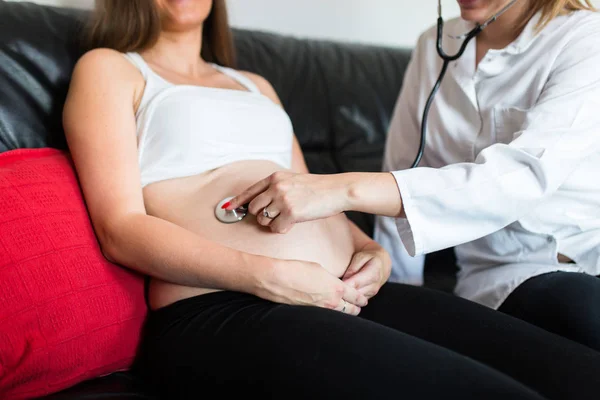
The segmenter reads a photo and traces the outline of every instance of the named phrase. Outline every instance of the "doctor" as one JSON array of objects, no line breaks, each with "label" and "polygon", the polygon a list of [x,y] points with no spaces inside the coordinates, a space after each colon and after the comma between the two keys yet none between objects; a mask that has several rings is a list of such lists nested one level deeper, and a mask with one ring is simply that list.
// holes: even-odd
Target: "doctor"
[{"label": "doctor", "polygon": [[[333,175],[278,173],[258,182],[231,201],[230,210],[250,201],[249,211],[274,232],[285,233],[296,223],[322,218],[350,210],[377,214],[375,238],[390,252],[394,261],[391,281],[422,284],[423,255],[454,246],[460,268],[455,294],[529,321],[546,329],[600,350],[600,278],[600,205],[600,16],[586,0],[519,0],[469,42],[462,57],[449,64],[448,72],[430,109],[426,145],[418,168],[409,169],[419,149],[424,106],[444,64],[436,49],[436,26],[424,33],[418,41],[404,81],[387,138],[383,173],[349,173]],[[481,24],[510,3],[506,0],[458,0],[462,17],[446,22],[443,46],[448,55],[458,52],[463,41],[455,38]]]}]

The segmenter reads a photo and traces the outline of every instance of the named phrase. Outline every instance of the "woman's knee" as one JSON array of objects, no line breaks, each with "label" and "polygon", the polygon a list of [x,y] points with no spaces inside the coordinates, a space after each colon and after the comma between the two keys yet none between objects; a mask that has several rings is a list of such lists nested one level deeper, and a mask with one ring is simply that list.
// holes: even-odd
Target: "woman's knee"
[{"label": "woman's knee", "polygon": [[559,309],[575,307],[579,309],[591,310],[600,301],[600,279],[593,276],[581,273],[557,272],[538,276],[530,279],[519,286],[507,299],[501,307],[503,309],[513,309],[524,312],[531,310],[537,311],[541,308],[550,313]]},{"label": "woman's knee", "polygon": [[548,330],[600,350],[600,279],[593,276],[581,273],[556,272],[532,278],[521,285],[509,296],[499,310],[542,327]]}]

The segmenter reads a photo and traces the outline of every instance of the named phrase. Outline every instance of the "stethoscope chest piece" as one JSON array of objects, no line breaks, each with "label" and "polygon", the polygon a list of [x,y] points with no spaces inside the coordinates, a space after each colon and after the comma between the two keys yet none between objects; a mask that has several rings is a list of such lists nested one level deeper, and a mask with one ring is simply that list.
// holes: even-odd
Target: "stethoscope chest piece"
[{"label": "stethoscope chest piece", "polygon": [[229,211],[222,208],[223,205],[233,199],[233,197],[229,197],[222,200],[215,208],[215,215],[218,220],[223,223],[228,224],[236,223],[241,221],[247,216],[248,212],[247,208],[243,207],[238,208],[234,210]]}]

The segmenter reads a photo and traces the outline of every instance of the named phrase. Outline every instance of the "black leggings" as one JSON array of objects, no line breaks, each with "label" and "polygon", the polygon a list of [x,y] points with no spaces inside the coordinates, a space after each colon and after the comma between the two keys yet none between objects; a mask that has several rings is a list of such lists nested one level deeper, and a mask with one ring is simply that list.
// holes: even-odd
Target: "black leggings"
[{"label": "black leggings", "polygon": [[140,352],[134,368],[167,399],[198,398],[207,393],[219,393],[219,397],[226,398],[236,395],[273,399],[313,399],[330,398],[353,399],[503,399],[599,399],[600,392],[600,353],[502,313],[451,295],[420,287],[388,283],[363,311],[359,318],[326,309],[275,304],[247,294],[220,292],[183,300],[150,314]]},{"label": "black leggings", "polygon": [[529,279],[518,287],[506,300],[499,309],[501,311],[560,335],[588,346],[600,352],[600,281],[597,277],[581,273],[563,272],[554,272]]}]

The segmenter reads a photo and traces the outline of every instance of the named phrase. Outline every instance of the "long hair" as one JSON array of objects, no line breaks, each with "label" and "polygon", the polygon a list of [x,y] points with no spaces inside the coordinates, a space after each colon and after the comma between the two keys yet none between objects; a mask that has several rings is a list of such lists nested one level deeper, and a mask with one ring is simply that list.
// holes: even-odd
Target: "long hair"
[{"label": "long hair", "polygon": [[[91,18],[85,39],[85,49],[102,48],[110,48],[123,53],[142,50],[152,47],[158,40],[161,30],[161,22],[158,9],[154,1],[150,0],[96,0],[96,6]],[[228,67],[235,67],[235,55],[232,32],[229,26],[225,0],[213,0],[212,10],[204,23],[201,56],[204,60]]]},{"label": "long hair", "polygon": [[549,23],[558,16],[563,15],[580,10],[597,11],[593,4],[592,5],[591,0],[531,0],[531,6],[529,11],[525,16],[519,28],[523,28],[533,16],[539,12],[541,13],[541,17],[536,27],[537,32],[542,30]]}]

